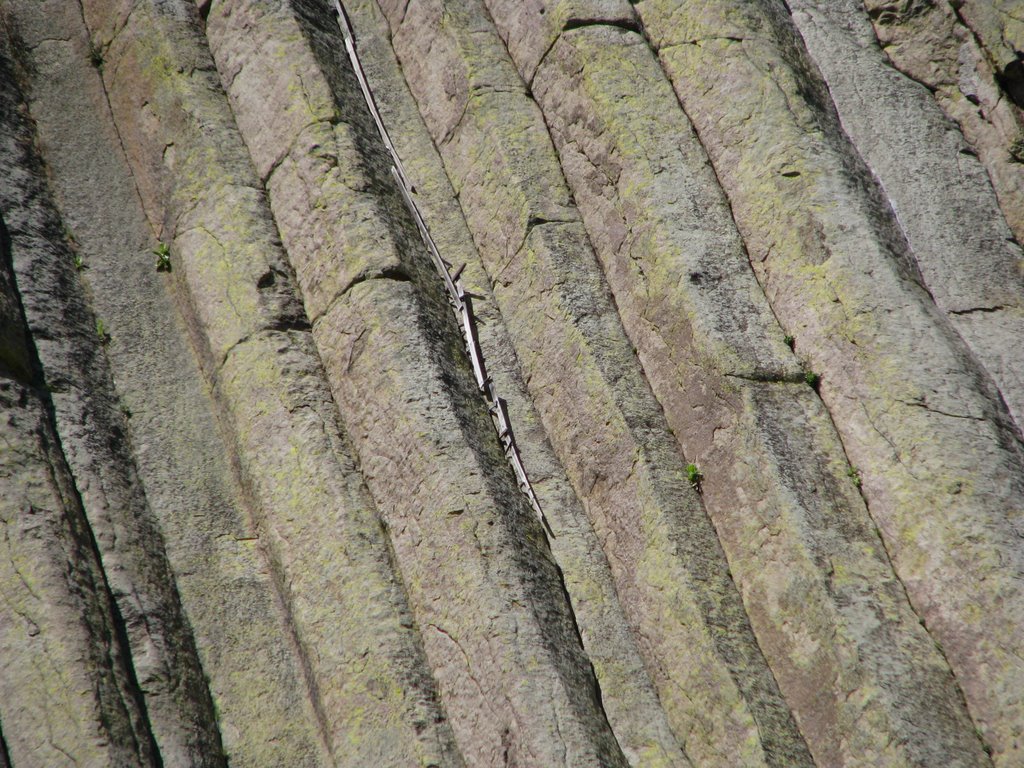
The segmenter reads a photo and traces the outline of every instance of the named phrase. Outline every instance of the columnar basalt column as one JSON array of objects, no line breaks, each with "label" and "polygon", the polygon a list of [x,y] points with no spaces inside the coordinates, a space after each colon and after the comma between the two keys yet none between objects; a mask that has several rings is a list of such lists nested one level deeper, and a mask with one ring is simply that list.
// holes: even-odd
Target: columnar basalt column
[{"label": "columnar basalt column", "polygon": [[615,574],[620,593],[673,726],[693,761],[796,763],[810,759],[751,632],[718,541],[699,498],[683,471],[685,464],[625,334],[562,174],[543,120],[479,3],[413,2],[399,12],[388,7],[395,48],[421,112],[447,168],[490,279],[530,389],[562,463],[587,508]]},{"label": "columnar basalt column", "polygon": [[1013,765],[1024,746],[1024,666],[1021,647],[1024,630],[1024,554],[1019,545],[1024,525],[1024,459],[1019,438],[985,372],[922,286],[902,232],[878,185],[840,127],[826,88],[809,60],[798,33],[781,7],[766,3],[682,3],[671,0],[645,0],[635,6],[726,191],[754,267],[775,312],[811,371],[821,375],[820,391],[836,425],[892,561],[914,607],[945,654],[966,697],[971,715],[999,763]]},{"label": "columnar basalt column", "polygon": [[[49,99],[57,94],[61,113],[81,122],[99,88],[68,87],[68,81],[85,77],[98,86],[94,70],[82,66],[87,48],[82,30],[67,29],[65,14],[36,6],[28,16],[17,16],[23,81],[30,87],[28,105],[17,123],[4,126],[18,140],[0,149],[0,166],[11,169],[0,192],[0,207],[19,221],[12,257],[21,297],[54,410],[56,429],[93,533],[104,574],[120,615],[152,731],[164,766],[223,766],[213,708],[190,631],[179,600],[160,529],[138,474],[130,436],[130,413],[116,392],[107,354],[107,316],[95,317],[82,279],[87,257],[78,241],[69,240],[70,232],[89,233],[74,226],[75,215],[62,219],[46,182],[61,190],[60,180],[50,177],[33,148],[37,141],[54,138],[48,130],[35,137],[33,129],[41,123],[50,129]],[[91,168],[93,157],[70,142],[54,141],[65,151],[76,152],[67,165]],[[58,28],[66,37],[37,40],[44,17],[48,36]],[[93,192],[99,185],[98,174],[88,174]]]},{"label": "columnar basalt column", "polygon": [[[964,18],[964,9],[978,7],[971,3],[959,4],[959,13],[952,3],[911,4],[898,8],[882,0],[868,0],[864,4],[882,51],[896,69],[927,88],[943,111],[958,124],[970,146],[963,151],[975,151],[989,176],[1008,224],[1019,242],[1024,240],[1024,165],[1020,160],[1024,144],[1018,144],[1024,123],[1018,90],[1015,104],[1011,84],[1018,64],[1016,55],[1006,58],[1003,49],[992,56],[984,41]],[[975,14],[969,9],[965,18],[975,20]],[[1004,44],[999,33],[997,46],[1000,50]],[[1017,23],[1007,18],[1011,27]]]},{"label": "columnar basalt column", "polygon": [[894,69],[878,47],[873,28],[861,0],[830,2],[799,0],[791,4],[793,20],[824,79],[845,133],[878,181],[889,201],[926,289],[992,379],[1020,432],[1024,422],[1024,346],[1018,342],[1024,335],[1024,254],[1007,225],[985,168],[954,122],[944,115],[929,90]]},{"label": "columnar basalt column", "polygon": [[0,0],[0,768],[529,767],[844,766],[1014,768],[1024,759],[1024,356],[1024,259],[1014,233],[1024,232],[1024,0],[290,0]]},{"label": "columnar basalt column", "polygon": [[[97,765],[156,766],[159,761],[118,611],[103,572],[97,546],[54,426],[53,410],[27,323],[13,268],[12,251],[49,246],[46,240],[59,238],[59,223],[46,209],[38,159],[31,155],[31,142],[21,94],[17,89],[8,41],[0,29],[0,157],[6,182],[0,201],[0,467],[0,683],[0,716],[4,726],[5,753],[19,764],[58,765],[87,760]],[[69,255],[66,249],[50,248],[57,257]]]},{"label": "columnar basalt column", "polygon": [[[119,134],[127,148],[150,220],[172,222],[159,235],[170,247],[171,274],[164,277],[166,286],[176,279],[179,298],[223,415],[223,428],[235,448],[253,521],[238,521],[250,530],[237,536],[256,570],[272,576],[264,618],[278,625],[253,623],[249,658],[216,653],[217,645],[234,637],[201,638],[228,748],[234,760],[280,763],[362,765],[373,762],[446,762],[453,748],[392,562],[387,540],[346,444],[300,304],[290,288],[290,274],[245,150],[234,131],[232,120],[206,53],[208,83],[176,68],[175,61],[201,61],[205,51],[189,6],[183,3],[174,14],[138,6],[107,52],[104,67]],[[163,52],[158,68],[138,67],[142,50]],[[183,118],[182,110],[197,118],[206,130]],[[90,19],[100,26],[104,20],[100,8]],[[237,664],[256,674],[246,681]],[[145,256],[152,275],[154,256]],[[146,105],[133,111],[136,98]]]},{"label": "columnar basalt column", "polygon": [[[376,100],[414,180],[416,194],[443,255],[455,265],[467,264],[460,277],[473,299],[485,365],[500,394],[508,400],[515,438],[554,536],[549,543],[563,573],[582,639],[601,687],[603,706],[620,747],[635,765],[678,765],[683,761],[630,634],[599,544],[548,443],[519,377],[518,366],[474,248],[446,178],[385,39],[357,33],[358,52],[371,75]],[[285,238],[298,255],[307,250],[304,229],[318,237],[343,230],[325,216],[299,210],[298,201],[309,198],[292,174],[295,157],[277,161],[279,147],[291,145],[304,122],[290,120],[288,114],[329,114],[322,102],[327,88],[340,112],[359,111],[362,97],[351,78],[338,23],[319,2],[296,2],[294,13],[285,7],[272,11],[261,4],[247,1],[213,6],[206,30],[235,114],[257,164],[270,162],[269,180],[274,208],[285,222],[301,212],[309,226],[288,228]],[[275,118],[268,121],[263,94],[276,91],[285,94],[286,108],[272,111]],[[318,294],[318,273],[309,268],[298,276],[311,297]],[[339,170],[358,164],[358,155],[351,151],[337,157]],[[374,13],[369,23],[379,30],[383,19]],[[286,49],[290,66],[277,65]],[[360,13],[372,13],[372,3],[363,3]],[[340,218],[351,232],[352,216]],[[331,266],[329,261],[319,260],[320,269]]]},{"label": "columnar basalt column", "polygon": [[[946,761],[969,765],[985,759],[949,669],[910,607],[864,505],[830,418],[790,350],[752,271],[726,201],[703,150],[628,4],[607,2],[487,2],[518,69],[540,105],[626,329],[686,456],[705,469],[700,487],[766,657],[817,761],[829,765],[861,760],[897,765]],[[870,633],[863,630],[865,611],[881,617]],[[803,620],[793,622],[796,604]]]},{"label": "columnar basalt column", "polygon": [[[279,92],[285,100],[275,121],[252,123],[240,105],[240,123],[304,294],[306,310],[337,402],[351,433],[367,484],[388,527],[416,621],[461,753],[471,763],[492,766],[510,759],[525,765],[626,764],[602,711],[592,671],[583,652],[561,581],[532,510],[517,488],[468,367],[454,320],[442,297],[441,286],[391,177],[383,149],[349,68],[344,71],[348,101],[337,104],[324,79],[303,77],[315,63],[300,56],[288,62],[300,75]],[[274,59],[252,55],[248,38],[233,37],[232,24],[245,24],[245,4],[224,2],[211,5],[207,23],[225,83],[257,83]],[[282,36],[263,43],[270,48],[301,39],[300,27],[283,14],[265,17],[260,33]],[[334,17],[307,5],[309,22],[337,36]]]}]

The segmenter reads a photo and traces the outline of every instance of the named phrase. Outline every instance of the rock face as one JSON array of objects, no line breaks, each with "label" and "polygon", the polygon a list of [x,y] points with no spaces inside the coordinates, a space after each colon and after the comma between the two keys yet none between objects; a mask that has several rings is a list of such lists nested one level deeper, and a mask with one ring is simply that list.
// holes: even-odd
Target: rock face
[{"label": "rock face", "polygon": [[898,2],[827,0],[0,0],[0,768],[68,766],[536,766],[996,766],[1024,766],[1024,261],[1024,34],[1020,4],[1006,0]]}]

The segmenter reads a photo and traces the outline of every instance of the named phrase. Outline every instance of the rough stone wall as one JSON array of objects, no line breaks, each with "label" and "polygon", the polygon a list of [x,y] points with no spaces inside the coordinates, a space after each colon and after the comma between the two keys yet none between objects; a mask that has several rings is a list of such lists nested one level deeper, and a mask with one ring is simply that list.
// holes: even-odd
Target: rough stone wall
[{"label": "rough stone wall", "polygon": [[[1024,3],[999,0],[345,0],[342,25],[330,0],[0,0],[0,768],[75,766],[537,766],[1024,766],[1024,165]],[[363,74],[402,169],[379,132],[359,81]],[[507,459],[521,457],[530,493]]]}]

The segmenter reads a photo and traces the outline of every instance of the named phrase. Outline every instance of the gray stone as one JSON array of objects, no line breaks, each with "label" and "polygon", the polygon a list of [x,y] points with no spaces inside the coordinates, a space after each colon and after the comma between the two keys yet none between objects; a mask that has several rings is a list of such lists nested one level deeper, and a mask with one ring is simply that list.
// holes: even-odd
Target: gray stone
[{"label": "gray stone", "polygon": [[929,90],[893,69],[879,49],[862,2],[795,0],[790,5],[796,25],[824,79],[843,128],[881,186],[892,208],[927,290],[993,380],[1019,428],[1024,424],[1024,346],[1018,342],[1024,337],[1024,255],[1005,222],[985,168],[954,123],[943,114]]},{"label": "gray stone", "polygon": [[372,0],[346,4],[355,28],[359,54],[383,118],[416,189],[416,198],[442,254],[455,265],[467,264],[461,276],[468,292],[473,295],[478,332],[488,373],[507,402],[516,440],[545,516],[555,535],[549,543],[561,570],[587,655],[593,664],[601,690],[602,703],[617,740],[632,765],[678,765],[684,763],[624,615],[607,562],[581,503],[558,461],[522,378],[516,354],[493,296],[489,282],[440,159],[423,124],[388,40],[384,19]]},{"label": "gray stone", "polygon": [[[699,499],[686,480],[682,458],[626,338],[561,171],[541,115],[528,96],[494,29],[479,26],[486,15],[476,3],[445,4],[443,26],[432,22],[442,11],[437,3],[412,2],[393,40],[406,76],[451,177],[522,366],[525,379],[558,454],[601,539],[625,607],[670,720],[689,757],[696,762],[719,761],[725,764],[810,760],[754,640],[720,548]],[[592,440],[594,424],[604,424],[600,440]]]},{"label": "gray stone", "polygon": [[1022,558],[1019,542],[1024,522],[1021,444],[988,378],[921,284],[892,210],[840,127],[826,92],[789,18],[772,5],[729,2],[695,7],[669,0],[645,0],[636,7],[727,194],[755,270],[776,315],[812,371],[821,374],[820,393],[839,432],[849,461],[859,471],[869,510],[912,605],[941,647],[965,696],[972,719],[1000,763],[1014,764],[1021,748],[1021,655],[1024,585],[1019,576]]},{"label": "gray stone", "polygon": [[[386,523],[423,642],[461,753],[472,764],[498,765],[507,760],[526,765],[624,764],[624,758],[602,712],[592,671],[582,649],[560,579],[532,510],[516,485],[470,375],[453,318],[440,293],[441,281],[431,266],[389,174],[382,146],[339,48],[336,23],[322,6],[298,2],[298,19],[285,11],[267,15],[258,4],[235,2],[213,7],[208,23],[214,53],[257,168],[265,176],[271,204],[301,286],[307,290],[314,335],[344,421],[348,424],[366,481]],[[270,121],[250,94],[270,92],[264,83],[286,81]],[[263,61],[286,44],[293,46],[290,67],[284,70],[268,68]],[[302,34],[331,66],[330,80],[317,72],[319,60],[302,47]],[[264,38],[242,34],[252,23],[256,12]]]},{"label": "gray stone", "polygon": [[125,628],[102,570],[96,544],[54,426],[53,409],[26,320],[13,266],[13,256],[40,246],[39,236],[57,237],[60,225],[45,207],[38,160],[31,152],[32,138],[15,75],[8,38],[0,35],[0,163],[6,178],[0,194],[0,339],[0,587],[0,714],[4,727],[3,762],[12,755],[18,765],[72,765],[84,760],[97,765],[155,766],[158,759],[132,665]]}]

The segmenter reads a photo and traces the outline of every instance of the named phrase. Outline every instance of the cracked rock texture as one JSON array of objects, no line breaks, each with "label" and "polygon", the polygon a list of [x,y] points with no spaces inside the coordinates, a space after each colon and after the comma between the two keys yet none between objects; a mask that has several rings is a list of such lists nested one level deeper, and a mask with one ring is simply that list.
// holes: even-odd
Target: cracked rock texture
[{"label": "cracked rock texture", "polygon": [[[1024,2],[990,0],[345,0],[360,67],[353,66],[334,0],[0,0],[0,768],[461,767],[920,766],[1024,768]],[[472,309],[475,343],[499,401],[481,392],[459,318],[418,226],[418,213]],[[410,184],[406,190],[359,83],[363,76]],[[514,440],[537,507],[507,460]],[[493,422],[507,412],[513,432],[498,435]]]}]

